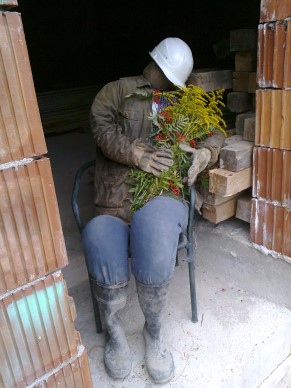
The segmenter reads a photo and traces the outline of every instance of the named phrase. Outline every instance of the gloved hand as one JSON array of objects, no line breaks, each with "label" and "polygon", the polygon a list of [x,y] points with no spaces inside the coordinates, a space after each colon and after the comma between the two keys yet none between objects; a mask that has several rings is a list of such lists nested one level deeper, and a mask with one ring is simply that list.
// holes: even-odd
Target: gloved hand
[{"label": "gloved hand", "polygon": [[184,151],[190,153],[192,153],[192,164],[189,169],[188,172],[188,186],[192,186],[196,179],[199,173],[204,170],[207,166],[211,159],[211,151],[206,148],[195,149],[185,144],[180,143],[179,148]]},{"label": "gloved hand", "polygon": [[139,142],[140,143],[136,143],[135,147],[133,152],[134,154],[135,165],[142,170],[146,172],[151,173],[156,176],[160,176],[162,173],[162,171],[167,171],[173,164],[173,154],[171,150],[166,148],[157,148],[151,144]]}]

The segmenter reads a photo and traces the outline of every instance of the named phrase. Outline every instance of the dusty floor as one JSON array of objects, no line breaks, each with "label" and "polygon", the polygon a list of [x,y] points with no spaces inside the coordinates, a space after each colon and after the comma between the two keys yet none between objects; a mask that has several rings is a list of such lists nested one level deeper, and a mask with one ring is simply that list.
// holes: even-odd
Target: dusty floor
[{"label": "dusty floor", "polygon": [[[291,311],[283,307],[260,298],[240,288],[230,279],[226,280],[219,277],[215,271],[197,264],[196,277],[199,321],[194,325],[190,320],[190,298],[188,276],[188,264],[181,259],[170,288],[170,294],[165,319],[164,333],[175,360],[175,375],[172,381],[164,385],[171,387],[203,387],[255,388],[289,355],[291,343],[290,335],[291,319]],[[144,319],[138,304],[133,278],[130,282],[130,289],[127,307],[119,314],[126,331],[130,347],[134,355],[134,363],[132,373],[123,381],[114,381],[107,376],[103,364],[104,335],[96,333],[86,269],[81,247],[79,234],[71,211],[70,200],[75,172],[82,163],[94,158],[94,147],[90,135],[76,132],[64,135],[48,137],[47,144],[51,161],[69,260],[69,265],[63,271],[69,290],[75,301],[78,316],[75,325],[80,332],[84,344],[89,354],[90,366],[94,387],[154,387],[147,373],[144,363],[144,345],[142,335],[142,330]],[[91,195],[92,191],[91,174],[85,174],[80,197],[80,204],[84,214],[90,214],[92,208]],[[273,385],[282,388],[291,387],[290,376],[279,384]]]}]

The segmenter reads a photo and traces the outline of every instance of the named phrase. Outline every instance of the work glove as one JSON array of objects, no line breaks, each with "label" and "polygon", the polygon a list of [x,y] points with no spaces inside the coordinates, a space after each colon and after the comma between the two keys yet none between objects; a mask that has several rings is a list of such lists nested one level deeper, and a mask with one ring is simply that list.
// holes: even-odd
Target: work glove
[{"label": "work glove", "polygon": [[157,148],[149,143],[138,142],[135,146],[133,153],[135,164],[137,167],[146,172],[151,173],[156,176],[160,176],[162,173],[162,171],[167,171],[173,164],[173,154],[171,150],[166,148]]},{"label": "work glove", "polygon": [[196,149],[182,143],[179,143],[179,148],[184,151],[192,154],[191,158],[192,162],[192,163],[188,171],[188,177],[187,182],[189,187],[192,186],[196,179],[199,173],[205,169],[209,163],[211,159],[211,153],[209,149],[205,148]]}]

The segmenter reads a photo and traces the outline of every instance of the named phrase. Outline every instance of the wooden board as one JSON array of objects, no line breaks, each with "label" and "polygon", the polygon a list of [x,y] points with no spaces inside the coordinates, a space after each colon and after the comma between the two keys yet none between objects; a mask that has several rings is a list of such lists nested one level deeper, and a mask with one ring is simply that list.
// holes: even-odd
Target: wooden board
[{"label": "wooden board", "polygon": [[246,169],[236,172],[232,172],[221,168],[215,169],[209,171],[209,191],[216,194],[223,196],[228,196],[233,195],[242,191],[252,186],[252,167]]},{"label": "wooden board", "polygon": [[202,215],[203,217],[211,222],[216,224],[225,220],[235,215],[236,213],[236,208],[237,198],[232,198],[226,202],[218,205],[203,204],[202,211]]}]

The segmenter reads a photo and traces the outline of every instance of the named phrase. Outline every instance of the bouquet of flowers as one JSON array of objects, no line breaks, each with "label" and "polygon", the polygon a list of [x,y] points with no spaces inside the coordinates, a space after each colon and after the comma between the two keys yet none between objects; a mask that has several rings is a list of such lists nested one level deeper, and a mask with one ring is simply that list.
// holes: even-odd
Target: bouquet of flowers
[{"label": "bouquet of flowers", "polygon": [[[168,195],[187,199],[188,191],[187,185],[184,184],[191,162],[191,155],[179,148],[180,143],[186,144],[196,149],[197,142],[213,135],[213,130],[218,129],[224,133],[225,122],[222,118],[221,106],[225,106],[223,102],[223,90],[206,93],[199,87],[191,85],[185,88],[179,87],[178,90],[166,92],[154,91],[146,95],[141,93],[140,98],[152,98],[160,108],[153,112],[149,118],[153,123],[153,131],[149,140],[157,147],[163,147],[171,149],[173,156],[174,165],[167,171],[163,171],[161,176],[157,177],[152,174],[143,171],[139,169],[132,169],[129,174],[130,191],[133,195],[131,206],[132,213],[137,210],[156,195]],[[205,170],[202,175],[205,176]]]}]

